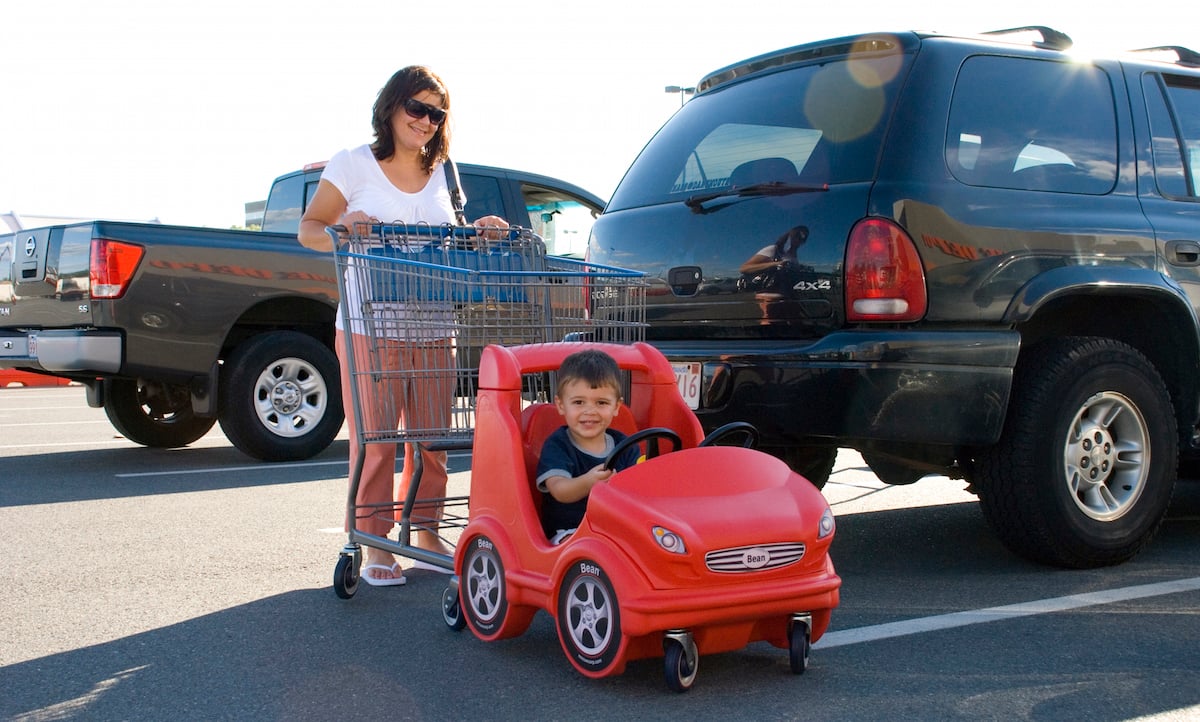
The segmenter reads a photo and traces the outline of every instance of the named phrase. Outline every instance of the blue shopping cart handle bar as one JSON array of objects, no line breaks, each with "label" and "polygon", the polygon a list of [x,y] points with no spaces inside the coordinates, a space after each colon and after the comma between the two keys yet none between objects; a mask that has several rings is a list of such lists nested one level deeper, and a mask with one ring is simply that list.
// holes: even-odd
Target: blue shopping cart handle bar
[{"label": "blue shopping cart handle bar", "polygon": [[[451,238],[470,239],[484,235],[490,240],[517,240],[524,234],[529,233],[528,229],[514,226],[508,228],[488,227],[481,229],[471,226],[384,223],[369,225],[369,232],[363,233],[367,228],[367,224],[356,224],[353,235],[366,236],[385,241],[394,238],[398,239],[406,237],[415,238],[447,239]],[[351,232],[347,227],[339,225],[329,227],[330,233],[345,234]]]}]

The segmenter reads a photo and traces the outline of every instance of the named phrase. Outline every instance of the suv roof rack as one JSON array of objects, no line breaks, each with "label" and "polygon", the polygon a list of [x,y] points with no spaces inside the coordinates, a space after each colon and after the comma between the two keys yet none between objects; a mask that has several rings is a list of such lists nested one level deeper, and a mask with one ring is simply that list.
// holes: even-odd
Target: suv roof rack
[{"label": "suv roof rack", "polygon": [[1195,51],[1182,46],[1168,45],[1131,50],[1132,53],[1174,53],[1177,58],[1173,61],[1177,64],[1195,67],[1200,67],[1200,52]]},{"label": "suv roof rack", "polygon": [[1022,26],[1007,29],[984,32],[983,35],[996,36],[1017,34],[1027,32],[1038,32],[1043,40],[1032,44],[1038,47],[1055,50],[1066,50],[1072,47],[1073,41],[1067,34],[1045,26]]}]

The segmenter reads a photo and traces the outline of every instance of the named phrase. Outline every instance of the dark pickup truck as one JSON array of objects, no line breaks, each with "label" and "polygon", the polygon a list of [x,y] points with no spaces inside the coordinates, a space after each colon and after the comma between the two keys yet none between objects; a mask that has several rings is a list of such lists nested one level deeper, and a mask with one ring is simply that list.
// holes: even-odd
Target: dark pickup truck
[{"label": "dark pickup truck", "polygon": [[[343,412],[332,328],[339,295],[331,257],[302,248],[295,239],[299,220],[316,187],[323,165],[317,164],[276,179],[267,202],[262,232],[105,221],[46,227],[0,236],[0,368],[49,374],[83,383],[90,406],[103,407],[116,429],[132,441],[151,447],[179,447],[201,438],[217,423],[236,448],[257,459],[276,461],[307,459],[327,447],[342,427]],[[549,177],[503,169],[462,164],[459,169],[470,219],[493,213],[539,232],[552,252],[569,254],[587,238],[587,226],[604,201],[576,186]]]}]

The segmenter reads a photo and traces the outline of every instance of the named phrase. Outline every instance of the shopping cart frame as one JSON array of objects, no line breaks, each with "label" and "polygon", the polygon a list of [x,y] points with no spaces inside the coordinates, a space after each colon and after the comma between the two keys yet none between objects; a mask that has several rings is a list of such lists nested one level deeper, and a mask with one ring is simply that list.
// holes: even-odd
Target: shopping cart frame
[{"label": "shopping cart frame", "polygon": [[[627,343],[644,340],[645,277],[641,272],[546,254],[543,241],[526,228],[478,229],[468,226],[366,224],[349,229],[338,225],[326,229],[333,240],[345,340],[344,351],[350,378],[349,410],[355,421],[356,463],[349,469],[346,514],[347,539],[335,567],[334,588],[339,597],[350,598],[357,589],[364,545],[450,571],[454,556],[416,547],[411,540],[414,531],[434,531],[450,549],[469,518],[468,495],[418,499],[423,471],[422,451],[470,451],[474,440],[473,418],[479,354],[489,344],[509,345],[579,339]],[[363,399],[361,384],[384,380],[405,383],[431,370],[385,368],[379,347],[386,347],[389,335],[415,334],[419,342],[448,331],[454,340],[453,367],[433,370],[453,377],[453,401],[446,423],[422,428],[372,427],[364,406],[380,399]],[[367,444],[413,444],[415,467],[404,499],[387,503],[360,505],[358,499]],[[380,514],[394,518],[397,539],[360,530],[359,519]],[[530,396],[545,400],[553,397],[546,377],[529,389]],[[432,520],[420,512],[432,506],[442,507],[442,517]],[[371,413],[387,418],[398,417],[396,408]]]}]

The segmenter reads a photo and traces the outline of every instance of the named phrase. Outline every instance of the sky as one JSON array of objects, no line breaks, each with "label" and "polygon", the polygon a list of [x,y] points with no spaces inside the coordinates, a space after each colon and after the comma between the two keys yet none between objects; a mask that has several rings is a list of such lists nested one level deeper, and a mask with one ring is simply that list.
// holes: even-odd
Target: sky
[{"label": "sky", "polygon": [[1143,19],[1102,9],[1103,2],[1010,0],[1002,3],[872,0],[847,3],[786,0],[610,0],[606,2],[503,0],[325,0],[42,0],[0,4],[0,214],[136,220],[226,228],[244,223],[244,203],[265,199],[273,178],[371,140],[370,113],[377,92],[395,70],[410,64],[426,64],[446,81],[452,97],[452,157],[461,162],[509,167],[559,177],[608,198],[641,148],[680,106],[681,95],[664,92],[668,85],[692,86],[709,71],[776,49],[851,33],[918,29],[966,34],[1025,25],[1047,25],[1070,35],[1081,52],[1178,44],[1200,50],[1200,3],[1173,0]]}]

